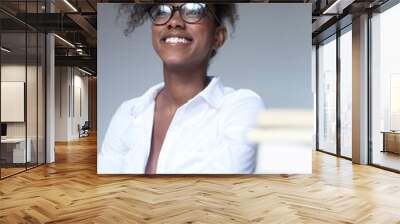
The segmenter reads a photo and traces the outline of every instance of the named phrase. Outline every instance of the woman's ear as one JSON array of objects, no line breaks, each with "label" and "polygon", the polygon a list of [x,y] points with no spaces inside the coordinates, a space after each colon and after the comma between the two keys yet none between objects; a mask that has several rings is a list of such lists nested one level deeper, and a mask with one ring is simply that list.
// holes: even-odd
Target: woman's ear
[{"label": "woman's ear", "polygon": [[216,29],[214,42],[213,47],[214,50],[216,50],[221,47],[224,43],[227,37],[227,30],[225,26],[218,26]]}]

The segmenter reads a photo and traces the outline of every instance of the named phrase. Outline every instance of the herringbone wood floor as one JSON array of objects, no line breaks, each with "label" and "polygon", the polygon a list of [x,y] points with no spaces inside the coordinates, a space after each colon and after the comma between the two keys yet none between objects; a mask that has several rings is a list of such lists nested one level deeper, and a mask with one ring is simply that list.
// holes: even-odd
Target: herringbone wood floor
[{"label": "herringbone wood floor", "polygon": [[118,176],[97,176],[96,171],[96,139],[92,137],[66,144],[56,144],[56,163],[40,167],[7,179],[0,181],[0,223],[178,223],[374,223],[400,223],[400,175],[372,167],[355,165],[348,161],[318,152],[314,152],[313,175],[298,175],[212,176],[156,176],[150,177],[122,175]]}]

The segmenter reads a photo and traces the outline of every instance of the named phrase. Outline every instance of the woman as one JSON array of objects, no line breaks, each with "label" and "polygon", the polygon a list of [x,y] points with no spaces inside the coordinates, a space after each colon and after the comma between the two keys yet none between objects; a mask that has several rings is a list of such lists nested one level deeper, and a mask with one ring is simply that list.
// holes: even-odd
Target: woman
[{"label": "woman", "polygon": [[123,103],[114,115],[108,129],[98,157],[98,173],[144,173],[148,174],[165,173],[175,174],[180,173],[254,173],[256,160],[256,147],[246,140],[246,134],[254,125],[257,113],[264,108],[261,98],[252,91],[243,89],[237,90],[224,86],[218,77],[207,76],[207,71],[211,58],[215,56],[216,52],[224,43],[227,37],[225,22],[229,21],[233,27],[236,19],[236,9],[234,4],[174,3],[169,4],[138,4],[124,8],[131,14],[127,31],[131,32],[147,18],[152,20],[152,46],[163,62],[163,74],[164,82],[152,87],[143,95]]}]

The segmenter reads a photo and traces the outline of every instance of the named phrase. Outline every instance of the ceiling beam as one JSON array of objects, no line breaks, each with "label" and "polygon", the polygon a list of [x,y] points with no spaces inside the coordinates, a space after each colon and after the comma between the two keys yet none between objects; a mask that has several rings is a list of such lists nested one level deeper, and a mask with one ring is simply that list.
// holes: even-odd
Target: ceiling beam
[{"label": "ceiling beam", "polygon": [[58,66],[78,66],[87,67],[94,71],[96,71],[97,63],[97,59],[89,56],[55,56],[55,65]]},{"label": "ceiling beam", "polygon": [[70,13],[72,14],[67,14],[67,16],[83,29],[90,37],[96,39],[97,37],[97,32],[96,28],[95,28],[88,22],[86,18],[85,18],[81,15],[78,13]]},{"label": "ceiling beam", "polygon": [[323,14],[342,14],[344,10],[345,9],[354,2],[356,1],[354,0],[336,0],[326,7],[327,8],[323,10]]}]

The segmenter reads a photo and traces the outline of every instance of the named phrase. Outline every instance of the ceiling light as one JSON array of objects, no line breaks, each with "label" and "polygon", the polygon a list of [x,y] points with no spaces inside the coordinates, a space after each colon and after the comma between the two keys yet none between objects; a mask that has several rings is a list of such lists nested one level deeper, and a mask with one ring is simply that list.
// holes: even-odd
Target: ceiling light
[{"label": "ceiling light", "polygon": [[53,35],[62,41],[66,44],[73,48],[75,48],[75,45],[74,45],[70,42],[60,36],[56,34]]},{"label": "ceiling light", "polygon": [[63,0],[65,4],[67,4],[74,12],[78,12],[78,10],[67,0]]},{"label": "ceiling light", "polygon": [[78,55],[86,55],[83,50],[84,49],[78,48],[77,47],[76,51]]},{"label": "ceiling light", "polygon": [[7,53],[10,53],[12,51],[4,47],[1,47],[1,51],[3,51]]},{"label": "ceiling light", "polygon": [[78,67],[78,71],[79,70],[84,73],[90,76],[91,76],[93,75],[89,72]]},{"label": "ceiling light", "polygon": [[331,4],[327,9],[326,8],[322,14],[342,14],[344,9],[346,8],[354,2],[356,0],[337,0]]}]

